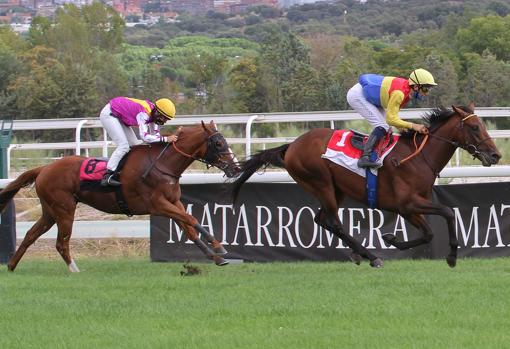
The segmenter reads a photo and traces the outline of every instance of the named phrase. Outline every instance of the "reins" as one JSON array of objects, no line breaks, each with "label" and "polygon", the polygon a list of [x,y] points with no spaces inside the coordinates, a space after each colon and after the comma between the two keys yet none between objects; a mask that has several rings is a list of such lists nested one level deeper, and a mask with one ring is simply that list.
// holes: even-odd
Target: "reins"
[{"label": "reins", "polygon": [[[156,164],[156,163],[161,157],[169,146],[170,144],[171,143],[167,143],[162,150],[158,155],[154,161],[151,160],[151,164],[150,165],[142,175],[142,179],[144,179],[145,180],[149,173]],[[169,175],[173,177],[177,178],[181,177],[170,173],[168,173]],[[149,159],[150,157],[150,145],[149,147]]]},{"label": "reins", "polygon": [[403,160],[399,161],[395,159],[394,164],[396,168],[405,162],[413,158],[420,153],[428,140],[430,134],[426,134],[424,138],[419,147],[417,145],[416,138],[418,134],[417,131],[414,135],[413,139],[414,145],[416,150],[411,154],[405,158]]},{"label": "reins", "polygon": [[[166,143],[164,147],[158,155],[155,160],[151,160],[150,166],[146,169],[142,175],[142,179],[145,180],[148,175],[153,168],[157,169],[162,173],[178,179],[181,177],[170,172],[163,171],[157,167],[157,162],[169,147],[171,143]],[[198,161],[204,163],[208,168],[214,166],[208,161],[198,157],[194,154],[189,154],[184,151],[178,147],[177,148],[176,142],[172,142],[171,144],[173,148],[178,153],[182,155],[187,158],[193,159],[194,161]],[[220,132],[217,131],[207,136],[207,141],[210,142],[211,138]],[[209,145],[205,155],[207,159],[209,151]],[[149,159],[151,153],[149,147]]]},{"label": "reins", "polygon": [[[414,152],[402,160],[400,161],[394,159],[393,163],[395,167],[397,167],[418,155],[422,150],[430,137],[437,139],[450,144],[457,148],[463,149],[467,151],[473,156],[479,152],[477,146],[492,138],[490,137],[484,139],[476,145],[472,144],[467,144],[463,145],[458,142],[452,141],[443,137],[430,133],[425,135],[422,143],[418,147],[416,139],[418,132],[414,134],[413,140],[415,148]],[[461,119],[460,127],[463,127],[464,122],[471,117],[477,114],[470,114]]]},{"label": "reins", "polygon": [[[212,166],[211,163],[203,159],[198,157],[193,154],[189,154],[178,148],[175,142],[171,144],[173,145],[173,147],[177,152],[186,157],[194,160],[197,161],[204,163],[208,168]],[[214,136],[220,132],[217,131],[213,133],[209,135],[208,134],[207,141],[208,141]],[[209,147],[208,147],[205,158],[206,157],[207,159],[207,154],[209,151]]]}]

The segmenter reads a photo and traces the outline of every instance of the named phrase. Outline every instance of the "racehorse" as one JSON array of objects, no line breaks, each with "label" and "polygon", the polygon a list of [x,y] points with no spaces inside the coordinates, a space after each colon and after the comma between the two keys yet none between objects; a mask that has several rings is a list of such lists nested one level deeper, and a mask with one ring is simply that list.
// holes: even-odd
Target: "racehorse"
[{"label": "racehorse", "polygon": [[[121,191],[125,208],[119,201],[114,192],[103,192],[81,188],[79,175],[80,167],[85,158],[78,156],[65,157],[47,165],[26,171],[0,191],[0,213],[21,188],[34,183],[42,208],[42,215],[30,229],[8,264],[8,270],[13,271],[29,246],[56,223],[58,228],[56,248],[72,272],[80,271],[70,254],[69,245],[77,202],[82,202],[101,211],[109,213],[126,213],[126,207],[132,215],[152,214],[172,218],[205,255],[219,265],[227,264],[226,260],[219,255],[227,252],[222,245],[208,232],[203,228],[193,216],[187,214],[181,201],[180,176],[193,161],[198,160],[220,169],[230,178],[238,172],[235,158],[225,139],[217,130],[212,120],[208,125],[203,123],[189,127],[182,127],[177,131],[178,141],[174,143],[153,143],[149,145],[139,145],[132,148],[124,162],[120,175]],[[200,239],[197,230],[204,234],[212,249]]]},{"label": "racehorse", "polygon": [[[501,155],[480,119],[474,113],[474,102],[467,107],[438,108],[425,115],[423,119],[429,126],[429,137],[411,132],[403,133],[394,149],[384,160],[383,166],[378,171],[378,183],[377,200],[379,208],[397,213],[419,229],[423,236],[411,241],[398,241],[392,233],[383,235],[384,241],[402,250],[430,242],[433,236],[430,228],[423,215],[428,214],[439,215],[445,218],[448,226],[450,251],[447,258],[448,265],[452,267],[456,266],[458,243],[455,230],[454,211],[449,207],[430,201],[433,185],[440,172],[447,164],[457,148],[462,148],[481,161],[484,166],[491,166],[499,161]],[[317,198],[321,206],[314,219],[316,223],[335,234],[352,249],[351,260],[359,265],[363,257],[369,259],[372,267],[381,267],[383,262],[343,230],[338,215],[338,208],[346,195],[360,202],[367,202],[366,197],[365,178],[322,157],[334,130],[322,128],[312,130],[302,135],[291,143],[259,152],[240,164],[241,169],[233,185],[232,193],[235,202],[241,187],[251,175],[261,168],[271,165],[286,169],[297,184]],[[428,140],[418,153],[416,140],[421,141]],[[405,156],[412,153],[416,154],[411,157]],[[400,161],[406,157],[408,161]]]}]

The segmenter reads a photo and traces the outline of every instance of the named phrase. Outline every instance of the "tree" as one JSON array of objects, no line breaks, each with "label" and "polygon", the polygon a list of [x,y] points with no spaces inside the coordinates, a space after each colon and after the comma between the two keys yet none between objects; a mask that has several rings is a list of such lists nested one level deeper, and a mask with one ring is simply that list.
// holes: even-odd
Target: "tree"
[{"label": "tree", "polygon": [[506,61],[510,60],[510,16],[502,17],[491,15],[489,16],[476,18],[472,19],[468,27],[459,29],[456,38],[460,47],[463,52],[475,52],[481,55],[486,49],[494,54],[497,59]]},{"label": "tree", "polygon": [[494,55],[488,51],[480,55],[473,53],[465,54],[464,59],[466,67],[466,76],[461,85],[461,97],[467,101],[475,101],[477,105],[486,107],[503,106],[507,106],[510,99],[510,63],[504,62],[496,59]]},{"label": "tree", "polygon": [[292,86],[289,82],[296,78],[293,76],[301,69],[310,65],[309,53],[309,49],[300,38],[283,27],[274,26],[268,28],[262,45],[261,68],[264,84],[268,92],[268,104],[271,111],[284,111],[286,105],[293,105],[293,103],[286,100],[290,97]]},{"label": "tree", "polygon": [[334,73],[334,77],[326,91],[326,99],[329,105],[336,106],[336,109],[350,109],[346,99],[347,92],[353,85],[357,83],[359,75],[366,73],[375,73],[384,74],[375,62],[375,52],[367,43],[354,38],[349,38],[343,46],[343,53]]},{"label": "tree", "polygon": [[431,53],[430,55],[426,56],[421,66],[426,67],[434,76],[438,86],[433,88],[423,104],[420,105],[423,107],[428,106],[432,107],[456,105],[461,103],[457,100],[458,96],[458,77],[452,61],[447,56],[436,53]]},{"label": "tree", "polygon": [[8,87],[8,91],[13,95],[17,118],[54,118],[59,116],[58,112],[58,105],[64,95],[64,91],[61,84],[65,77],[65,68],[56,58],[56,51],[51,49],[40,46],[35,47],[19,57],[26,67]]},{"label": "tree", "polygon": [[195,98],[203,102],[200,112],[203,112],[206,105],[209,107],[209,112],[224,112],[225,96],[225,90],[224,92],[226,73],[228,62],[224,56],[212,54],[208,52],[202,52],[190,57],[189,65],[189,69],[191,73],[191,79],[195,82],[196,90]]},{"label": "tree", "polygon": [[320,85],[318,72],[307,63],[300,63],[302,64],[297,64],[296,69],[288,80],[282,84],[284,95],[283,106],[283,110],[292,112],[297,111],[312,111],[321,109],[320,98],[321,89],[324,87]]},{"label": "tree", "polygon": [[228,75],[229,87],[230,94],[229,98],[233,111],[240,113],[253,113],[266,112],[268,111],[263,87],[259,79],[259,67],[257,58],[253,57],[246,57],[241,59],[233,66]]}]

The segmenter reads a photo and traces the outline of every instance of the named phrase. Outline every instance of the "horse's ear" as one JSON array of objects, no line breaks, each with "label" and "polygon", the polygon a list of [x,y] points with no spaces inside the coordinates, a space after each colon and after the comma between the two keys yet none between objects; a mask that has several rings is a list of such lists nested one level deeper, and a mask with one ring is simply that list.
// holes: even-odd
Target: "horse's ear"
[{"label": "horse's ear", "polygon": [[207,130],[207,128],[203,120],[201,120],[202,127],[206,130]]},{"label": "horse's ear", "polygon": [[453,105],[452,106],[453,111],[460,115],[464,115],[466,113],[463,110]]},{"label": "horse's ear", "polygon": [[472,100],[468,106],[469,110],[474,113],[475,109],[475,105],[474,100],[473,102]]}]

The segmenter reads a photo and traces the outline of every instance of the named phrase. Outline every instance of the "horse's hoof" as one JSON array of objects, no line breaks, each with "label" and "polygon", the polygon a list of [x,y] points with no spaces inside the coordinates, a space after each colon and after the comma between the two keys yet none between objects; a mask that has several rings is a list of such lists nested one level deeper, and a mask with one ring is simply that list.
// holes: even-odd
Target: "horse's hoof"
[{"label": "horse's hoof", "polygon": [[214,256],[214,261],[217,266],[221,266],[228,265],[229,263],[228,261],[223,258],[219,256]]},{"label": "horse's hoof", "polygon": [[218,246],[220,247],[214,247],[213,249],[216,254],[224,255],[228,253],[226,249],[222,246]]},{"label": "horse's hoof", "polygon": [[377,258],[371,261],[370,262],[370,266],[374,267],[375,268],[382,268],[383,266],[383,261],[379,258]]},{"label": "horse's hoof", "polygon": [[15,268],[15,266],[13,266],[9,264],[8,263],[7,268],[9,272],[14,272]]},{"label": "horse's hoof", "polygon": [[396,240],[396,236],[390,233],[385,233],[387,234],[383,234],[382,237],[385,242],[391,245],[394,245],[394,241]]},{"label": "horse's hoof", "polygon": [[353,253],[350,254],[350,260],[357,265],[360,265],[362,261],[362,259],[361,255],[358,254],[353,252]]},{"label": "horse's hoof", "polygon": [[454,268],[456,266],[456,262],[457,258],[456,257],[448,256],[446,260],[448,265],[450,266],[448,267]]}]

